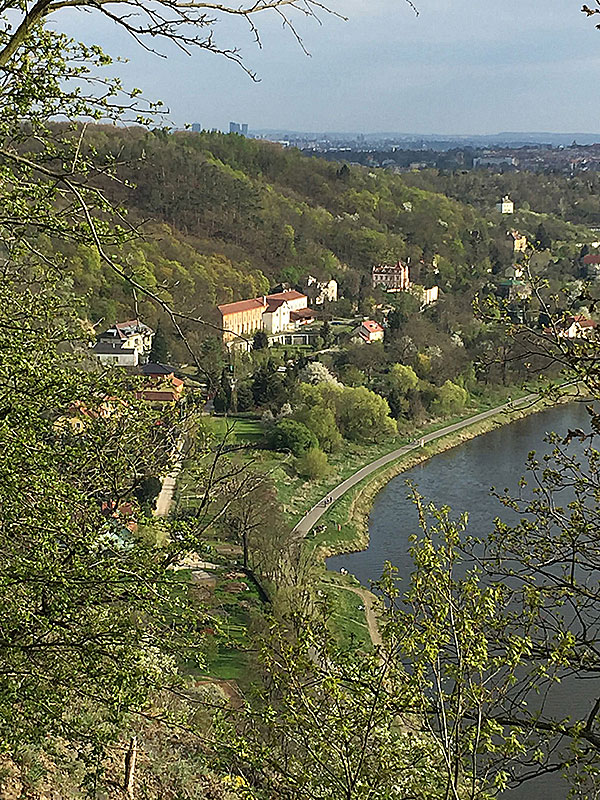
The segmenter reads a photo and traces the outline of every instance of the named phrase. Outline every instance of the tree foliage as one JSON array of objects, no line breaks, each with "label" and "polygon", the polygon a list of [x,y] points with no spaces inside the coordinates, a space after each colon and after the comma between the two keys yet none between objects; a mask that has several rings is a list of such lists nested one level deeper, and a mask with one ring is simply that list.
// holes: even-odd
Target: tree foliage
[{"label": "tree foliage", "polygon": [[447,416],[460,411],[465,407],[468,397],[467,391],[462,387],[455,384],[448,380],[439,389],[435,400],[432,405],[433,411],[443,416]]},{"label": "tree foliage", "polygon": [[324,477],[327,473],[328,469],[328,462],[326,454],[316,446],[307,450],[296,460],[295,467],[296,471],[299,475],[308,479],[312,480]]},{"label": "tree foliage", "polygon": [[314,434],[302,423],[296,420],[286,418],[276,423],[270,430],[268,435],[270,445],[273,449],[285,451],[289,451],[296,456],[300,456],[308,450],[317,446],[317,440]]},{"label": "tree foliage", "polygon": [[151,691],[178,680],[174,652],[198,658],[201,647],[187,638],[190,624],[187,603],[177,596],[175,574],[166,569],[190,543],[180,538],[159,549],[137,533],[136,523],[153,526],[135,498],[155,477],[170,469],[177,432],[175,415],[166,410],[158,412],[136,400],[128,381],[114,371],[100,372],[89,364],[85,339],[72,297],[65,294],[58,275],[38,267],[34,273],[25,268],[5,268],[0,313],[2,391],[0,430],[1,511],[0,534],[3,556],[0,584],[1,663],[0,739],[4,752],[15,753],[28,743],[42,748],[47,736],[62,738],[66,746],[76,746],[83,760],[99,754],[115,734],[128,710],[142,710]]}]

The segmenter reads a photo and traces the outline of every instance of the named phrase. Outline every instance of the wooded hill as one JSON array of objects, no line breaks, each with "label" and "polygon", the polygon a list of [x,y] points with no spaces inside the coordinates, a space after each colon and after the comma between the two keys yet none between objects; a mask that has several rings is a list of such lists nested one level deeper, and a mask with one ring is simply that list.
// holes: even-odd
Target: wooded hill
[{"label": "wooded hill", "polygon": [[[305,157],[298,151],[267,142],[216,133],[170,133],[134,128],[91,126],[83,140],[99,164],[112,164],[119,179],[104,186],[111,199],[126,209],[129,221],[144,233],[144,239],[134,237],[116,253],[119,261],[136,279],[185,311],[210,320],[215,304],[260,294],[281,280],[293,283],[308,274],[339,280],[341,296],[356,298],[368,288],[372,264],[410,258],[413,281],[455,292],[473,292],[485,282],[490,270],[498,272],[511,261],[506,231],[517,223],[533,239],[540,217],[529,214],[520,218],[504,217],[493,210],[486,214],[443,194],[408,185],[412,178]],[[88,293],[89,314],[93,321],[132,314],[131,288],[106,267],[92,248],[59,244],[78,294]],[[555,219],[552,233],[566,245],[561,252],[567,261],[590,232]],[[151,324],[156,321],[157,308],[149,304],[142,309]],[[49,250],[57,246],[46,240]]]}]

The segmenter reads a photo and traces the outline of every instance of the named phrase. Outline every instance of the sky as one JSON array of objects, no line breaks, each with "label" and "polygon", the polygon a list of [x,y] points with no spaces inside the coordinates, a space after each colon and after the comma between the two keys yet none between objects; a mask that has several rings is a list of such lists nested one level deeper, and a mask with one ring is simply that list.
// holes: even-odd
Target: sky
[{"label": "sky", "polygon": [[162,101],[168,109],[168,122],[177,127],[198,121],[206,128],[228,129],[229,120],[249,123],[250,130],[270,128],[322,132],[332,131],[458,134],[485,134],[509,131],[579,132],[600,133],[600,30],[580,10],[580,0],[416,0],[419,16],[402,0],[334,0],[335,9],[349,18],[345,21],[321,12],[320,23],[297,16],[295,23],[311,56],[307,56],[274,14],[261,22],[262,49],[257,48],[245,24],[228,20],[216,27],[217,42],[241,47],[246,65],[257,73],[259,81],[254,83],[236,64],[202,50],[186,56],[171,45],[160,45],[166,59],[146,52],[123,31],[96,13],[68,10],[57,14],[52,24],[82,41],[100,44],[109,54],[130,59],[116,69],[127,87],[140,87],[148,98]]}]

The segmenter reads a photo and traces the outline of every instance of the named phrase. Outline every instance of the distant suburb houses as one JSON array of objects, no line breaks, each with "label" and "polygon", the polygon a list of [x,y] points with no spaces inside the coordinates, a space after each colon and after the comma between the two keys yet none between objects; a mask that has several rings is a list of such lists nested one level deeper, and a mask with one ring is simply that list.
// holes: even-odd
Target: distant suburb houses
[{"label": "distant suburb houses", "polygon": [[176,403],[183,397],[184,381],[175,376],[173,368],[163,364],[149,363],[154,335],[154,331],[147,325],[138,319],[133,319],[122,322],[116,322],[106,330],[98,335],[96,341],[90,348],[102,365],[125,367],[131,373],[142,376],[142,386],[136,393],[137,397],[153,403]]},{"label": "distant suburb houses", "polygon": [[100,362],[107,365],[128,366],[137,366],[146,360],[152,348],[154,331],[148,326],[137,318],[123,322],[117,322],[98,336],[92,350]]},{"label": "distant suburb houses", "polygon": [[220,323],[224,342],[230,346],[233,342],[251,338],[260,329],[269,335],[296,330],[302,325],[314,321],[317,313],[308,307],[308,296],[295,290],[287,290],[265,296],[219,305]]},{"label": "distant suburb houses", "polygon": [[372,266],[371,277],[372,288],[379,288],[389,293],[402,292],[410,292],[421,302],[421,308],[437,301],[439,297],[439,289],[438,285],[427,288],[412,283],[410,277],[410,265],[398,260],[395,264],[380,264]]}]

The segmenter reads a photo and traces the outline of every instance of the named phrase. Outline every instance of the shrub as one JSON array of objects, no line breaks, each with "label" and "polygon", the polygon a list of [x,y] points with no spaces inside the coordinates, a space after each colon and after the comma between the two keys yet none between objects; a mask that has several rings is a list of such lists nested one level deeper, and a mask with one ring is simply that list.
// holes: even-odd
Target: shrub
[{"label": "shrub", "polygon": [[296,456],[300,456],[308,450],[318,446],[318,442],[316,437],[303,423],[287,418],[278,422],[271,429],[269,433],[268,440],[272,449],[284,451],[287,450],[292,452]]},{"label": "shrub", "polygon": [[239,385],[237,392],[237,410],[241,412],[248,411],[254,408],[254,399],[250,385],[247,383],[243,383]]},{"label": "shrub", "polygon": [[437,398],[432,404],[432,410],[437,414],[441,416],[446,416],[458,412],[464,408],[468,399],[468,393],[464,388],[447,380],[438,390]]},{"label": "shrub", "polygon": [[323,477],[328,471],[328,462],[326,454],[320,448],[314,447],[307,451],[297,459],[295,465],[297,473],[302,477],[312,480]]}]

